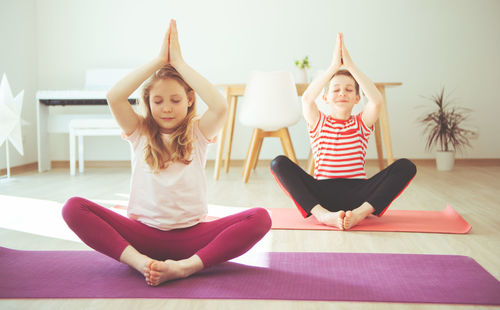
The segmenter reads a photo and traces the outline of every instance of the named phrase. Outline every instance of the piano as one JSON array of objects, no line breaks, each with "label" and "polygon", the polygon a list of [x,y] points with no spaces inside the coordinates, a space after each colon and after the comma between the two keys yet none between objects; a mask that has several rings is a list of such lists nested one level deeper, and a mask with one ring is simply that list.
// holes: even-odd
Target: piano
[{"label": "piano", "polygon": [[[38,169],[40,173],[51,169],[49,134],[54,133],[69,133],[69,122],[73,119],[98,118],[111,119],[112,116],[109,110],[101,114],[88,114],[80,113],[76,114],[58,113],[50,113],[50,108],[60,107],[83,106],[103,106],[107,105],[106,96],[107,90],[130,71],[129,69],[91,69],[86,72],[85,88],[81,90],[41,90],[36,93],[37,137]],[[129,98],[129,103],[134,104],[139,95],[139,90],[136,90]]]}]

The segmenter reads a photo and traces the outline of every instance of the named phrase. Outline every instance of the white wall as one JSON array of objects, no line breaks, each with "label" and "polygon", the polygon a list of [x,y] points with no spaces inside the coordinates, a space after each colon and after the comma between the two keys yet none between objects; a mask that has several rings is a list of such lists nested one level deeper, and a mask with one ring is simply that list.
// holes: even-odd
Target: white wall
[{"label": "white wall", "polygon": [[[36,36],[35,23],[36,17],[35,0],[0,0],[0,78],[4,73],[6,74],[14,96],[16,96],[21,90],[25,90],[22,114],[22,118],[31,124],[22,127],[23,132],[24,150],[24,157],[17,153],[14,147],[10,144],[10,166],[12,167],[37,161],[36,144],[36,112],[34,104],[34,99],[37,88],[37,65]],[[0,168],[6,168],[6,144],[4,143],[0,148]]]},{"label": "white wall", "polygon": [[[426,110],[417,108],[422,105],[433,105],[421,97],[432,95],[445,86],[460,105],[473,109],[471,124],[479,129],[480,137],[472,142],[473,148],[462,156],[469,158],[500,158],[500,144],[497,136],[500,126],[496,120],[500,110],[496,88],[500,83],[500,41],[497,36],[500,29],[500,0],[422,0],[402,1],[398,0],[350,1],[333,0],[245,1],[241,0],[187,1],[124,1],[118,0],[98,1],[38,0],[36,8],[37,45],[38,89],[77,89],[83,87],[85,69],[103,67],[119,68],[136,66],[156,55],[170,18],[177,19],[182,51],[186,61],[214,83],[244,83],[252,70],[295,70],[293,61],[308,54],[312,64],[311,74],[329,65],[337,31],[342,31],[352,57],[360,69],[377,82],[402,82],[403,86],[387,89],[387,98],[394,153],[396,157],[429,158],[434,155],[425,151],[422,129],[415,120]],[[110,138],[88,138],[87,158],[97,160],[128,158],[128,148],[125,142]],[[305,158],[310,150],[304,124],[302,120],[290,130],[298,158]],[[233,148],[233,158],[245,158],[251,131],[237,123]],[[67,136],[52,135],[52,159],[68,160]],[[264,142],[262,158],[272,158],[280,152],[279,142]],[[372,137],[368,158],[375,158],[376,154]],[[34,97],[27,96],[25,103],[33,108]],[[22,16],[28,24],[33,22],[30,16]],[[214,147],[209,156],[214,159]]]}]

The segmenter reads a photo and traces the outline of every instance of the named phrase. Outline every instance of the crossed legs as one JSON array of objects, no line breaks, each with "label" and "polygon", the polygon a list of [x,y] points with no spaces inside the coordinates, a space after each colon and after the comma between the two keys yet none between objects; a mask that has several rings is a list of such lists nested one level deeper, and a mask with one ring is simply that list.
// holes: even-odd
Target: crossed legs
[{"label": "crossed legs", "polygon": [[272,222],[266,209],[258,208],[251,209],[210,222],[204,222],[188,228],[164,231],[153,228],[123,216],[117,213],[83,198],[73,197],[67,201],[62,211],[63,217],[68,225],[79,237],[82,241],[97,251],[129,265],[143,274],[148,284],[156,285],[169,280],[186,277],[204,268],[223,262],[241,255],[247,251],[269,231]]},{"label": "crossed legs", "polygon": [[370,214],[381,216],[393,201],[406,187],[416,174],[416,167],[412,162],[406,159],[400,159],[395,162],[369,179],[339,179],[316,180],[297,165],[284,156],[279,156],[271,162],[271,171],[279,185],[291,197],[301,214],[305,217],[312,215],[323,224],[337,227],[342,230],[352,228],[360,222]]}]

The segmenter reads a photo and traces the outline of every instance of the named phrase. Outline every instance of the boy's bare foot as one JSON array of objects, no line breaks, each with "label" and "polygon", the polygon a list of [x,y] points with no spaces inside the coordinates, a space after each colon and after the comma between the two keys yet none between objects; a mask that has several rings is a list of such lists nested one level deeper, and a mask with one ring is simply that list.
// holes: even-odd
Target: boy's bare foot
[{"label": "boy's bare foot", "polygon": [[343,221],[343,226],[346,230],[351,228],[355,226],[364,219],[370,214],[374,212],[375,210],[369,203],[365,202],[359,207],[351,211],[347,211]]},{"label": "boy's bare foot", "polygon": [[343,224],[345,229],[349,229],[357,225],[360,221],[364,219],[364,217],[360,216],[360,214],[354,210],[355,211],[347,211],[344,220]]},{"label": "boy's bare foot", "polygon": [[342,210],[335,212],[326,212],[321,214],[315,217],[319,220],[318,221],[328,226],[331,226],[336,227],[342,230],[344,229],[343,222],[344,222],[345,212]]}]

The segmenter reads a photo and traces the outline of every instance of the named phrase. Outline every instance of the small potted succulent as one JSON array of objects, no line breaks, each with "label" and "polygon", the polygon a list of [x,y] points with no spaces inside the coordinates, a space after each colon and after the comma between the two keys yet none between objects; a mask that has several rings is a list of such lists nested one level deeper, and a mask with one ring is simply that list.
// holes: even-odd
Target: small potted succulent
[{"label": "small potted succulent", "polygon": [[447,171],[452,169],[454,165],[456,151],[461,152],[467,147],[471,147],[470,140],[477,137],[477,131],[466,127],[464,123],[469,118],[470,109],[454,106],[445,96],[444,86],[440,93],[434,95],[429,99],[437,106],[432,111],[422,116],[419,121],[424,127],[424,133],[427,134],[426,150],[430,150],[434,147],[437,147],[436,158],[437,169],[441,171]]},{"label": "small potted succulent", "polygon": [[303,84],[308,84],[307,69],[310,69],[310,65],[309,61],[308,56],[306,56],[301,60],[297,60],[296,59],[295,64],[299,70],[299,71],[296,77],[296,83]]}]

